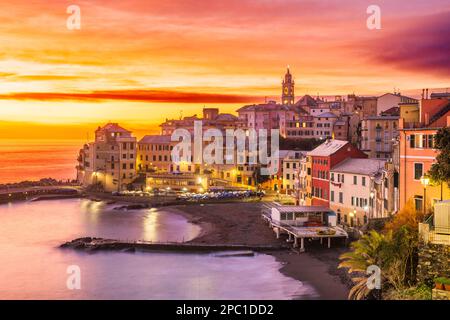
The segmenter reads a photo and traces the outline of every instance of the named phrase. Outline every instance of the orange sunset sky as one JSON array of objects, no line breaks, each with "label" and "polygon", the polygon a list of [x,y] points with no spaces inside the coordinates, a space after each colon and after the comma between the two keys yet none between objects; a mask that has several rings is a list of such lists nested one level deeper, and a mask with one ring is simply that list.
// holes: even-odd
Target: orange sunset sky
[{"label": "orange sunset sky", "polygon": [[[233,112],[242,105],[263,102],[266,97],[278,99],[281,79],[288,64],[295,77],[297,97],[307,93],[313,95],[330,95],[354,93],[362,95],[378,95],[398,88],[403,94],[417,95],[423,87],[444,91],[450,86],[450,2],[446,0],[351,1],[339,0],[257,0],[85,1],[48,1],[0,0],[0,138],[59,138],[82,139],[98,125],[110,120],[121,123],[139,134],[158,131],[157,124],[166,118],[179,117],[181,110],[183,115],[200,114],[203,106],[215,106],[226,112]],[[382,30],[370,30],[366,28],[367,7],[372,4],[380,5]],[[81,8],[81,30],[66,29],[67,7],[73,3]]]}]

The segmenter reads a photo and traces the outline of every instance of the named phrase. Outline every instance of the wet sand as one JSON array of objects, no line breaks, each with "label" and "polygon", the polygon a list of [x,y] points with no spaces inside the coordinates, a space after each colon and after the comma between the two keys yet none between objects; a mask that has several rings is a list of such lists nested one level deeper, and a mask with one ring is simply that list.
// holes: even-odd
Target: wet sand
[{"label": "wet sand", "polygon": [[[184,216],[191,222],[200,225],[202,230],[199,236],[191,241],[197,243],[255,245],[259,244],[270,245],[285,243],[286,238],[277,239],[272,231],[261,217],[261,209],[262,203],[229,203],[223,204],[185,205],[166,207],[165,209]],[[313,286],[320,295],[319,299],[347,299],[350,283],[345,270],[337,269],[339,255],[347,250],[344,241],[336,240],[331,249],[326,248],[317,241],[306,243],[306,253],[298,253],[291,250],[272,252],[268,253],[275,257],[283,265],[279,271],[285,275]]]}]

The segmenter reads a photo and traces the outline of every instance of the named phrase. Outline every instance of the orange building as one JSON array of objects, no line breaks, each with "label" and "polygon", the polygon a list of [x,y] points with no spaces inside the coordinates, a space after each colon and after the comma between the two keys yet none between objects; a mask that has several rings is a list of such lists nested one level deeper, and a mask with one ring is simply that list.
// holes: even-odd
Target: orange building
[{"label": "orange building", "polygon": [[417,123],[406,123],[402,117],[399,121],[399,157],[398,161],[399,167],[399,205],[401,210],[409,200],[413,200],[417,210],[424,210],[424,202],[429,209],[437,201],[450,199],[450,190],[447,184],[432,185],[428,179],[423,179],[435,161],[438,152],[434,147],[434,137],[438,129],[446,126],[450,126],[450,99],[448,97],[440,99],[422,99],[420,102],[420,116],[421,122]]}]

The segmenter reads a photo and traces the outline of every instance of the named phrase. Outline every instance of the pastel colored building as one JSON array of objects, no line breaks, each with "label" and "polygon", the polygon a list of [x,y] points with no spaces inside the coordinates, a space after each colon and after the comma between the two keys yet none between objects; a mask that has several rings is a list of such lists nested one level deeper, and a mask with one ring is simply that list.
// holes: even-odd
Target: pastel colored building
[{"label": "pastel colored building", "polygon": [[[390,184],[385,182],[386,173],[384,160],[370,159],[358,159],[348,158],[332,168],[330,171],[330,208],[336,212],[338,217],[338,221],[352,225],[360,225],[364,224],[370,219],[388,217],[390,212],[388,210],[388,202],[393,200],[388,191],[383,189],[390,187]],[[377,201],[377,198],[382,198],[383,202]]]},{"label": "pastel colored building", "polygon": [[330,139],[309,152],[307,154],[311,162],[311,189],[312,205],[329,206],[330,196],[330,170],[338,164],[348,158],[367,158],[367,155],[365,154],[350,143],[346,141]]},{"label": "pastel colored building", "polygon": [[79,183],[85,186],[94,185],[99,185],[106,191],[118,191],[126,189],[131,182],[136,178],[136,138],[132,136],[132,132],[123,128],[116,123],[109,123],[104,126],[98,128],[95,132],[95,141],[85,144],[79,153],[77,171],[77,176]]},{"label": "pastel colored building", "polygon": [[402,95],[397,92],[393,92],[395,93],[387,93],[378,97],[377,102],[377,115],[378,115],[383,112],[394,107],[399,107],[399,104],[404,103],[417,103],[417,99]]},{"label": "pastel colored building", "polygon": [[434,138],[438,129],[446,126],[450,126],[450,100],[447,98],[438,98],[434,99],[422,99],[420,102],[420,123],[408,123],[401,119],[399,125],[399,155],[397,160],[399,169],[399,189],[400,191],[399,204],[401,210],[409,200],[413,201],[417,210],[423,210],[425,206],[429,208],[438,201],[443,200],[450,199],[450,191],[446,183],[437,185],[425,184],[430,180],[422,179],[427,173],[435,161],[438,151],[434,146]]},{"label": "pastel colored building", "polygon": [[399,116],[371,116],[364,119],[361,123],[361,150],[365,152],[370,158],[389,159],[393,157],[393,145],[398,136],[398,124]]}]

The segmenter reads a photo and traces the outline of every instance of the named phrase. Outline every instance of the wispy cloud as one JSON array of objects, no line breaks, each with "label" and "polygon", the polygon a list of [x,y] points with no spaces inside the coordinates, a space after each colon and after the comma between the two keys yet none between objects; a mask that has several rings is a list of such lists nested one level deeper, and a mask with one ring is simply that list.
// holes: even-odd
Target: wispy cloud
[{"label": "wispy cloud", "polygon": [[119,100],[139,102],[188,103],[245,103],[249,102],[260,101],[263,97],[256,96],[225,94],[204,93],[190,92],[185,92],[162,90],[117,90],[113,91],[104,91],[82,92],[71,93],[49,92],[20,92],[8,94],[0,94],[0,99],[7,100],[27,100],[50,101],[94,101]]}]

